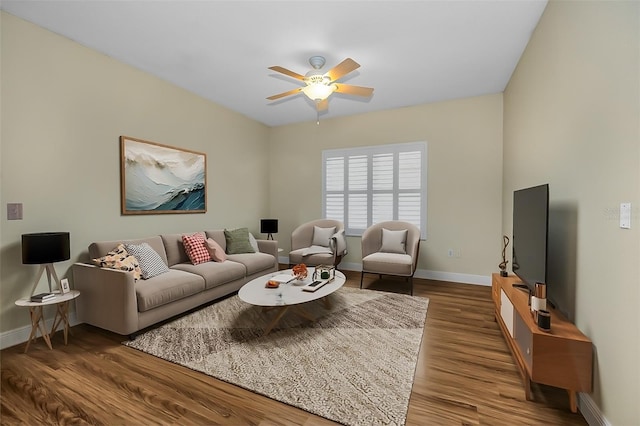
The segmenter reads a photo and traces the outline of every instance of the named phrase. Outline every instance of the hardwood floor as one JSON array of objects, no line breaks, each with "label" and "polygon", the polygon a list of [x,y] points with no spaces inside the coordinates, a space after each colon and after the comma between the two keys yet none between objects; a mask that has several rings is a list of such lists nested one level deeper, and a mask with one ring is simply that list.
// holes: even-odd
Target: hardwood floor
[{"label": "hardwood floor", "polygon": [[[52,339],[54,350],[50,351],[40,337],[24,355],[24,344],[1,351],[1,424],[81,424],[126,425],[172,424],[189,425],[329,425],[334,423],[303,411],[121,345],[123,337],[84,325],[73,327],[68,346],[64,346],[61,332]],[[562,390],[534,385],[534,401],[526,401],[522,382],[510,353],[494,319],[489,287],[415,279],[414,295],[430,298],[426,324],[407,419],[407,425],[586,425],[580,414],[572,414],[568,408],[568,395]],[[408,283],[392,280],[377,280],[372,276],[365,278],[365,288],[408,293]],[[347,271],[347,286],[359,287],[360,273]]]}]

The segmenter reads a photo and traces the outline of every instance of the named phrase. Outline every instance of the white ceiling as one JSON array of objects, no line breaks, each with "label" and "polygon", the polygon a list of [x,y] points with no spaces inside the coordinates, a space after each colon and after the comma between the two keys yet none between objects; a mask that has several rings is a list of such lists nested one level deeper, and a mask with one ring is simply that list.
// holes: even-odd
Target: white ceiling
[{"label": "white ceiling", "polygon": [[311,68],[307,60],[314,55],[322,55],[328,60],[323,70],[328,70],[347,57],[353,58],[362,67],[339,80],[350,84],[376,88],[371,99],[333,93],[330,99],[328,112],[321,114],[322,119],[500,92],[504,90],[546,5],[547,0],[316,1],[217,1],[157,0],[65,1],[3,0],[1,7],[7,12],[55,32],[270,126],[317,120],[314,104],[302,94],[271,102],[265,97],[299,87],[301,82],[266,69],[276,64],[303,75]]}]

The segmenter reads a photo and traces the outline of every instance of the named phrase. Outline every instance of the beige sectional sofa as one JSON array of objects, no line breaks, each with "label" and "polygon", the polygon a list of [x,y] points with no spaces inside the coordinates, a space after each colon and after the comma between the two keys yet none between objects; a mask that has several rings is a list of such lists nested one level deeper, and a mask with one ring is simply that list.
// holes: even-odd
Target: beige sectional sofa
[{"label": "beige sectional sofa", "polygon": [[[82,293],[76,301],[76,313],[79,321],[123,335],[133,335],[140,330],[204,304],[238,291],[247,282],[259,276],[278,270],[277,242],[272,240],[254,240],[260,252],[252,253],[229,254],[226,261],[220,262],[210,261],[193,265],[185,250],[182,240],[182,234],[165,234],[132,240],[94,242],[88,247],[90,260],[106,255],[120,244],[137,244],[148,243],[168,267],[168,271],[148,279],[135,280],[133,272],[101,267],[86,263],[76,263],[72,266],[73,286]],[[212,238],[225,250],[226,242],[224,230],[205,231],[206,238]]]}]

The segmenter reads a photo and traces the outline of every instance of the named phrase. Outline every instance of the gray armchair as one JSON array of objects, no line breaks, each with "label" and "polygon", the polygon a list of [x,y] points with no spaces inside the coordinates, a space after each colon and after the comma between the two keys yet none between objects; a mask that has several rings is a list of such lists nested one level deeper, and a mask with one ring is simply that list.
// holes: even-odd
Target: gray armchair
[{"label": "gray armchair", "polygon": [[289,254],[289,264],[292,265],[303,263],[309,266],[328,265],[338,266],[342,259],[347,253],[346,239],[344,235],[344,226],[342,222],[336,220],[326,219],[320,219],[305,223],[299,226],[292,232],[291,239],[291,251]]},{"label": "gray armchair", "polygon": [[410,223],[401,221],[388,221],[375,224],[366,229],[361,238],[362,246],[362,269],[360,287],[362,289],[364,273],[405,277],[411,286],[411,294],[413,294],[413,278],[417,265],[419,251],[420,231],[416,226]]}]

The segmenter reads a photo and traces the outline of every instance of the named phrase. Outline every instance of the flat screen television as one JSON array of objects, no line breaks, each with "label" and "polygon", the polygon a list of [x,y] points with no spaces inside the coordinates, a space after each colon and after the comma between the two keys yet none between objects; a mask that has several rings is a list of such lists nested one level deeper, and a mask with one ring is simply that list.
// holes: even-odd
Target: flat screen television
[{"label": "flat screen television", "polygon": [[547,283],[547,269],[549,206],[549,185],[546,184],[514,191],[513,202],[512,270],[527,288],[532,292],[536,282]]}]

